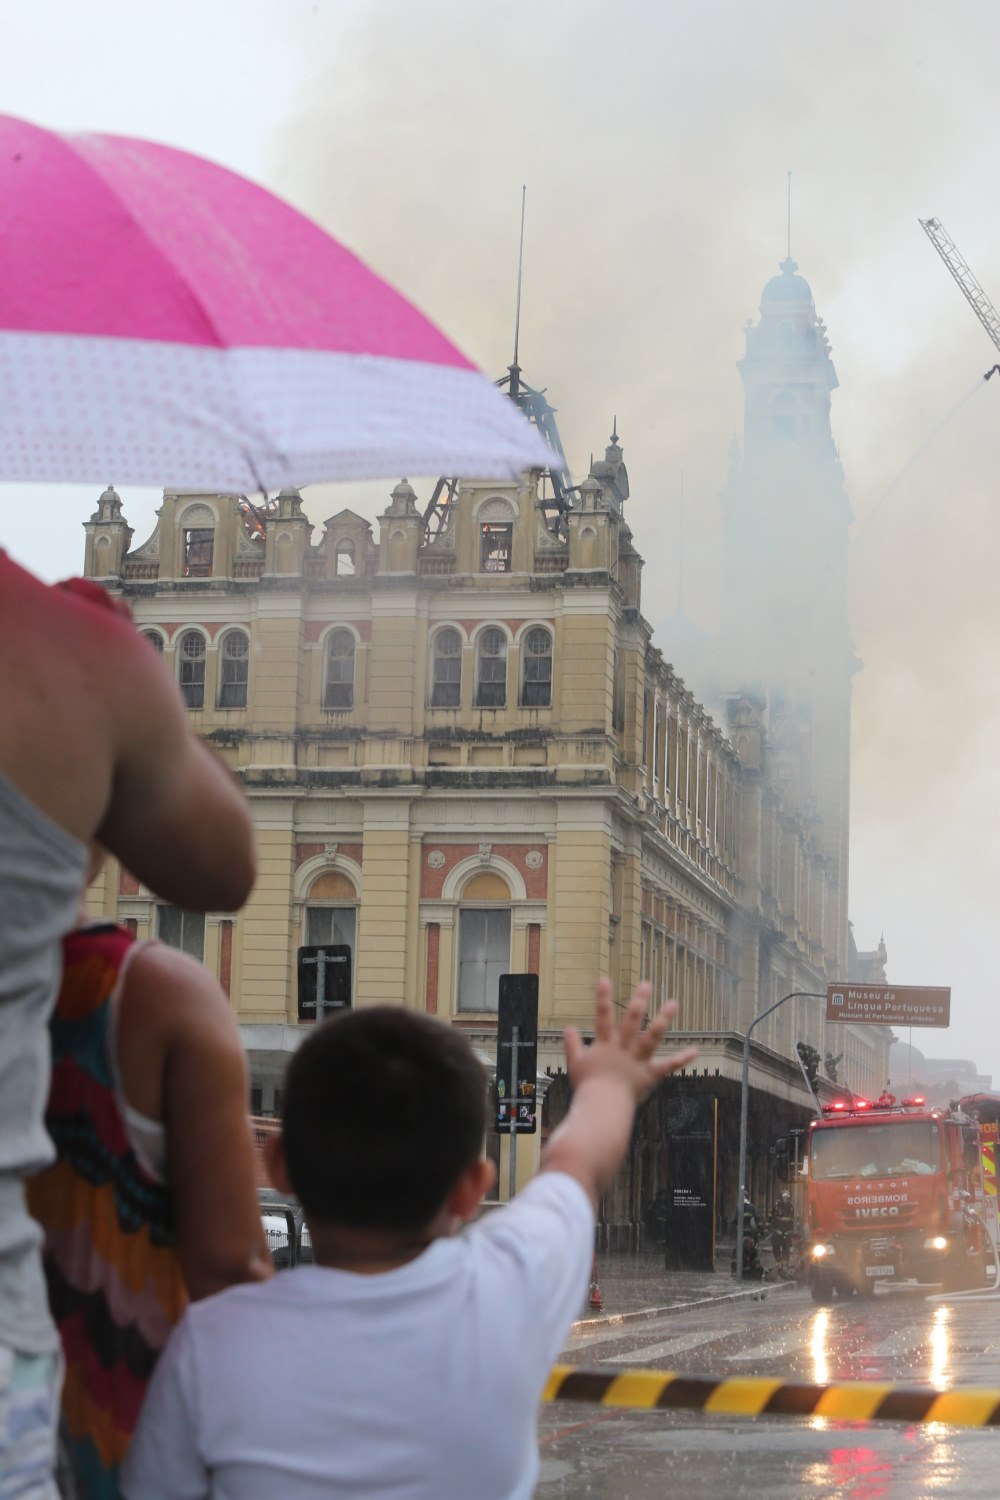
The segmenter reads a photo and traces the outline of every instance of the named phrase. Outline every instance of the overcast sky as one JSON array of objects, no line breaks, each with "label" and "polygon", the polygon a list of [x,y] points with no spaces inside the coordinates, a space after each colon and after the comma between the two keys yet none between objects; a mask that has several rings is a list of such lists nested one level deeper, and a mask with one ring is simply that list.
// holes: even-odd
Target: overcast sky
[{"label": "overcast sky", "polygon": [[[465,0],[174,0],[168,8],[118,0],[39,0],[5,9],[0,81],[2,108],[57,128],[109,130],[156,138],[209,155],[290,196],[408,294],[484,367],[499,375],[510,360],[520,185],[529,185],[520,358],[529,381],[548,388],[576,478],[606,441],[615,413],[632,482],[631,523],[645,560],[645,611],[656,626],[675,609],[681,471],[686,495],[684,607],[709,629],[718,603],[718,502],[731,435],[740,429],[742,328],[785,250],[785,170],[793,170],[793,251],[827,324],[840,380],[832,418],[857,519],[852,557],[852,624],[864,670],[856,677],[851,905],[859,947],[873,947],[884,927],[893,981],[953,985],[953,1027],[913,1038],[929,1054],[974,1057],[1000,1077],[995,895],[1000,883],[998,600],[1000,382],[979,379],[998,356],[918,226],[917,217],[940,216],[986,287],[1000,301],[1000,135],[994,128],[1000,14],[994,3],[886,0],[803,6],[800,0],[537,1],[530,7],[472,5]],[[15,555],[50,578],[79,569],[91,492],[14,490],[0,488],[0,537]],[[371,515],[383,507],[377,490],[306,496],[314,521],[346,503]],[[155,495],[125,491],[125,508],[140,540],[150,531]]]}]

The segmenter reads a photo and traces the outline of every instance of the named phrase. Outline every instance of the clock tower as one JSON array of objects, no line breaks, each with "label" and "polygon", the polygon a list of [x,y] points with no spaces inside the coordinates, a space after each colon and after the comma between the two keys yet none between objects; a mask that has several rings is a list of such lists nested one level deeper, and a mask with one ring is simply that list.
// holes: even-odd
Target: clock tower
[{"label": "clock tower", "polygon": [[766,701],[773,770],[790,807],[813,823],[818,842],[831,863],[835,889],[828,946],[846,974],[850,756],[851,680],[857,665],[848,624],[846,562],[851,511],[830,423],[831,395],[839,385],[824,324],[817,314],[811,290],[789,255],[762,291],[759,320],[747,322],[745,355],[738,364],[744,387],[743,451],[734,437],[723,504],[725,543],[725,584],[720,683],[729,693],[752,692]]}]

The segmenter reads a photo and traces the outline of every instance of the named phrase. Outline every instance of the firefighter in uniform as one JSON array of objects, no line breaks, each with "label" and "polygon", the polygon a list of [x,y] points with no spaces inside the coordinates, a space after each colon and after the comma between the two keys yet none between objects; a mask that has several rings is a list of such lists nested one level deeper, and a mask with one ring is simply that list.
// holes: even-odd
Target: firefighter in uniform
[{"label": "firefighter in uniform", "polygon": [[[742,1233],[744,1250],[743,1259],[744,1275],[760,1278],[764,1275],[763,1267],[759,1259],[758,1246],[763,1227],[761,1216],[748,1194],[744,1195],[741,1228],[737,1231]],[[736,1272],[736,1256],[735,1251],[731,1263],[731,1271]]]},{"label": "firefighter in uniform", "polygon": [[772,1233],[772,1252],[776,1266],[785,1266],[794,1228],[794,1212],[791,1194],[788,1190],[784,1190],[774,1204],[768,1217],[768,1227]]}]

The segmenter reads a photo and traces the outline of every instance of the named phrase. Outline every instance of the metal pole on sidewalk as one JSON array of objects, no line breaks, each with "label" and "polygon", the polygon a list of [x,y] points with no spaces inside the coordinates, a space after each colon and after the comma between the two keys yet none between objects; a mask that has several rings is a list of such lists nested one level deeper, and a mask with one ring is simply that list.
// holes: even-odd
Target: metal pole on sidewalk
[{"label": "metal pole on sidewalk", "polygon": [[736,1284],[742,1284],[744,1265],[743,1242],[743,1223],[746,1182],[747,1131],[748,1119],[749,1069],[751,1035],[758,1024],[789,1000],[797,998],[812,998],[825,999],[825,992],[790,992],[754,1018],[745,1032],[744,1037],[741,1095],[738,1190],[738,1198],[736,1218]]}]

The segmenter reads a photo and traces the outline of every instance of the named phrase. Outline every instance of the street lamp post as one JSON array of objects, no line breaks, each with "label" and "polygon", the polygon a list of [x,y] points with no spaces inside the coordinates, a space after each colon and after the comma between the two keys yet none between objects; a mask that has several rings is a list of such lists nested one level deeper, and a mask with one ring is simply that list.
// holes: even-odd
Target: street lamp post
[{"label": "street lamp post", "polygon": [[744,1034],[742,1077],[739,1155],[739,1180],[736,1225],[736,1279],[738,1284],[742,1284],[744,1267],[743,1244],[743,1218],[746,1187],[746,1169],[750,1044],[751,1036],[756,1026],[787,1001],[796,998],[825,998],[825,993],[815,992],[792,992],[782,997],[767,1009],[754,1018]]}]

